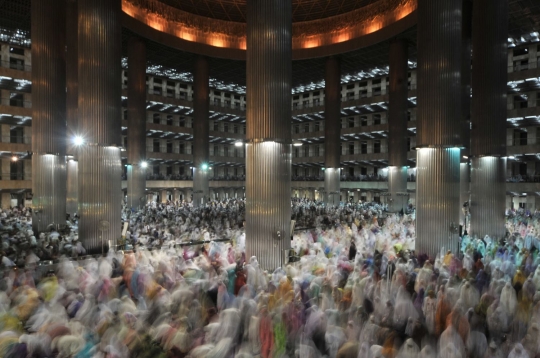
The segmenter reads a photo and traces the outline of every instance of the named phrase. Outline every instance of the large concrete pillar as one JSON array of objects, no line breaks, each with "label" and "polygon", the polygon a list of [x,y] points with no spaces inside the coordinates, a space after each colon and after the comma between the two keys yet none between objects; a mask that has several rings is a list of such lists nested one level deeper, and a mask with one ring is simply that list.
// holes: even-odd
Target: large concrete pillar
[{"label": "large concrete pillar", "polygon": [[417,75],[418,79],[417,140],[417,187],[416,198],[417,208],[417,236],[415,246],[416,252],[435,256],[442,248],[458,251],[458,239],[460,171],[460,153],[462,129],[461,112],[461,22],[462,0],[448,0],[444,1],[418,0],[418,66]]},{"label": "large concrete pillar", "polygon": [[66,72],[65,35],[65,2],[50,0],[31,0],[32,66],[32,168],[33,178],[32,182],[33,200],[33,229],[38,232],[45,230],[49,224],[65,225],[66,221]]},{"label": "large concrete pillar", "polygon": [[146,171],[147,167],[146,156],[146,47],[144,41],[137,37],[131,37],[128,43],[128,102],[127,106],[128,122],[128,146],[127,150],[128,154],[127,179],[127,206],[133,210],[137,210],[145,205],[146,201]]},{"label": "large concrete pillar", "polygon": [[66,133],[67,153],[68,156],[67,167],[66,210],[68,214],[73,215],[78,212],[78,166],[77,147],[74,140],[78,134],[78,8],[77,1],[73,0],[68,0],[66,4],[66,86],[67,90],[66,95],[66,115],[67,129]]},{"label": "large concrete pillar", "polygon": [[472,23],[472,4],[471,0],[463,0],[462,39],[461,85],[462,105],[462,129],[463,147],[460,168],[460,202],[461,208],[459,212],[459,224],[464,227],[470,225],[470,221],[466,223],[466,216],[462,206],[466,203],[470,201],[470,171],[471,167],[469,164],[470,148],[471,112],[471,57],[472,45],[471,41]]},{"label": "large concrete pillar", "polygon": [[194,85],[195,89],[194,93],[193,134],[193,147],[194,151],[193,156],[194,160],[193,193],[193,198],[194,206],[202,206],[207,202],[209,195],[209,98],[209,66],[207,57],[200,56],[196,59],[194,75]]},{"label": "large concrete pillar", "polygon": [[78,112],[79,118],[79,129],[84,141],[79,147],[79,174],[78,178],[79,202],[79,237],[89,253],[100,253],[116,246],[116,240],[121,234],[121,203],[122,199],[121,180],[121,159],[120,155],[121,135],[121,63],[121,28],[120,21],[121,5],[120,0],[78,0],[79,92]]},{"label": "large concrete pillar", "polygon": [[508,0],[475,0],[473,4],[473,29],[472,33],[473,53],[473,63],[472,84],[473,88],[472,109],[472,130],[471,153],[472,157],[471,192],[471,233],[483,238],[486,234],[494,238],[502,238],[505,234],[505,206],[506,184],[505,178],[506,158],[506,133],[507,77]]},{"label": "large concrete pillar", "polygon": [[471,173],[470,168],[470,164],[467,162],[461,162],[460,165],[460,204],[462,205],[460,209],[460,219],[459,223],[463,228],[465,230],[469,230],[465,227],[470,225],[469,218],[466,218],[465,212],[463,206],[464,203],[470,201],[470,175]]},{"label": "large concrete pillar", "polygon": [[325,169],[324,173],[325,195],[325,204],[335,206],[340,204],[340,166],[341,144],[340,146],[341,130],[341,72],[339,59],[335,57],[330,57],[326,59],[325,74]]},{"label": "large concrete pillar", "polygon": [[408,45],[406,41],[402,40],[397,40],[390,43],[390,66],[389,75],[390,79],[389,98],[389,114],[388,118],[389,128],[388,149],[389,153],[388,184],[390,196],[388,208],[390,212],[398,212],[405,209],[407,202],[407,121],[408,95]]},{"label": "large concrete pillar", "polygon": [[265,269],[272,270],[283,265],[290,246],[291,192],[291,87],[292,65],[292,6],[289,0],[253,0],[247,2],[247,117],[246,176],[246,249],[248,256],[257,256],[260,265]]},{"label": "large concrete pillar", "polygon": [[7,192],[2,192],[0,198],[0,208],[3,210],[9,210],[11,207],[11,193]]}]

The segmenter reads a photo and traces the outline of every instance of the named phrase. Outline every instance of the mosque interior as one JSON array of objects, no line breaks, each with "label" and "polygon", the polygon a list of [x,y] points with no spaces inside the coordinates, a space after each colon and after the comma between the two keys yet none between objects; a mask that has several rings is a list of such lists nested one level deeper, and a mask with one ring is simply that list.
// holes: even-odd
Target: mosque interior
[{"label": "mosque interior", "polygon": [[540,0],[0,0],[0,270],[0,357],[8,357],[472,357],[540,357]]}]

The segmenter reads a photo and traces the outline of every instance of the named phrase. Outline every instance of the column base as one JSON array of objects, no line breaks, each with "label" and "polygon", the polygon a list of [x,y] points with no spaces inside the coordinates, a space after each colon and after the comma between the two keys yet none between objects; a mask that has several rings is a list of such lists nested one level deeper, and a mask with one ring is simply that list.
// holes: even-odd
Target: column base
[{"label": "column base", "polygon": [[137,211],[146,205],[146,169],[138,165],[128,165],[127,170],[127,206],[133,210]]},{"label": "column base", "polygon": [[470,178],[471,172],[469,163],[460,163],[460,202],[461,208],[459,212],[460,216],[459,222],[463,229],[468,231],[468,227],[470,224],[468,216],[466,220],[466,212],[468,209],[464,210],[463,205],[468,201],[470,206]]},{"label": "column base", "polygon": [[506,233],[505,220],[506,188],[505,172],[506,170],[506,158],[494,157],[482,157],[472,159],[471,182],[471,203],[470,207],[471,217],[471,235],[481,238],[487,235],[494,239],[499,239],[504,237]]},{"label": "column base", "polygon": [[74,160],[68,160],[67,165],[67,189],[66,208],[67,214],[72,216],[78,213],[78,162]]},{"label": "column base", "polygon": [[407,179],[407,167],[390,166],[388,169],[388,184],[390,196],[387,198],[388,202],[388,211],[394,213],[405,212],[408,204]]},{"label": "column base", "polygon": [[32,224],[34,232],[41,232],[46,230],[49,225],[60,226],[66,225],[66,158],[50,154],[34,154],[32,157],[32,171],[33,175],[32,186],[33,197],[32,202],[33,211]]},{"label": "column base", "polygon": [[205,206],[209,199],[209,175],[208,170],[199,169],[195,167],[193,175],[193,205],[196,207],[200,207]]},{"label": "column base", "polygon": [[282,266],[285,262],[285,256],[290,248],[291,232],[291,187],[290,183],[291,171],[291,145],[274,142],[261,142],[259,143],[249,143],[246,147],[246,198],[246,255],[248,259],[252,256],[256,256],[260,265],[263,269],[272,270]]},{"label": "column base", "polygon": [[439,254],[450,250],[455,253],[459,252],[458,221],[459,223],[460,197],[460,148],[422,148],[417,151],[417,184],[416,201],[417,205],[415,250],[417,254],[425,253],[434,258]]},{"label": "column base", "polygon": [[325,168],[324,175],[325,194],[324,197],[325,204],[328,206],[340,206],[340,168]]},{"label": "column base", "polygon": [[116,147],[106,147],[83,145],[79,150],[79,213],[80,217],[79,224],[79,237],[88,254],[98,254],[108,252],[109,248],[116,249],[117,240],[121,235],[121,205],[122,201],[121,176],[121,158],[120,149]]}]

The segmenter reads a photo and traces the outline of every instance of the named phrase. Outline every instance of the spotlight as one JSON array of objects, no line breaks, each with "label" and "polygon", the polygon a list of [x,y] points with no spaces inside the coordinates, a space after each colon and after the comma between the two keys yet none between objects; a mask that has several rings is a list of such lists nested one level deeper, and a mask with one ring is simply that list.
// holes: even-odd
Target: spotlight
[{"label": "spotlight", "polygon": [[79,146],[80,145],[84,144],[84,139],[80,136],[75,136],[73,141],[75,145]]},{"label": "spotlight", "polygon": [[304,144],[301,142],[295,142],[293,145],[297,147],[301,146]]},{"label": "spotlight", "polygon": [[148,163],[146,161],[142,161],[144,162],[141,162],[141,167],[143,168],[147,168],[148,167]]},{"label": "spotlight", "polygon": [[207,170],[208,168],[208,164],[204,163],[201,165],[201,169],[203,170]]},{"label": "spotlight", "polygon": [[235,142],[235,146],[238,147],[240,147],[244,144],[240,141],[236,141],[238,142]]},{"label": "spotlight", "polygon": [[509,155],[508,159],[512,160],[516,158],[514,156],[510,156]]},{"label": "spotlight", "polygon": [[12,159],[13,162],[17,162],[18,161],[18,157],[14,155],[13,155],[11,159]]}]

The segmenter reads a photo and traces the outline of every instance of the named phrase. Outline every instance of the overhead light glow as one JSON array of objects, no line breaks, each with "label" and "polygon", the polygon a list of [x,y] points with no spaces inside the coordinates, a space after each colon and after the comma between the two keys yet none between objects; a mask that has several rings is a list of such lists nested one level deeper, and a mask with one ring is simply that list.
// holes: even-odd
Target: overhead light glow
[{"label": "overhead light glow", "polygon": [[18,157],[14,155],[13,157],[12,155],[12,160],[13,162],[17,162],[18,161]]},{"label": "overhead light glow", "polygon": [[204,163],[201,165],[201,169],[203,170],[207,170],[209,166],[207,165],[209,164]]},{"label": "overhead light glow", "polygon": [[80,136],[75,136],[73,141],[75,145],[79,146],[80,145],[84,144],[84,139]]},{"label": "overhead light glow", "polygon": [[301,142],[295,142],[293,145],[298,147],[303,145],[303,143]]},{"label": "overhead light glow", "polygon": [[235,146],[238,147],[240,147],[244,144],[240,141],[236,141],[238,142],[235,142]]},{"label": "overhead light glow", "polygon": [[148,167],[148,163],[146,161],[142,161],[144,162],[141,162],[141,167],[143,168],[147,168]]}]

